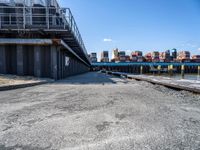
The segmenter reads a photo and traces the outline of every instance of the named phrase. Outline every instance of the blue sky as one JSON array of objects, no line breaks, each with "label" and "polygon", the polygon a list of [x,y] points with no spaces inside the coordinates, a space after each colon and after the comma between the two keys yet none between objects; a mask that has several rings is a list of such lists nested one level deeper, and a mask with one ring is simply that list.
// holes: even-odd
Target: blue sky
[{"label": "blue sky", "polygon": [[92,52],[97,52],[98,54],[103,50],[109,50],[110,52],[116,47],[121,50],[125,50],[129,53],[135,50],[143,50],[145,53],[153,50],[164,51],[168,49],[176,48],[179,50],[190,50],[194,54],[200,54],[200,0],[60,0],[61,6],[70,8],[75,18],[77,23],[86,47],[89,53]]}]

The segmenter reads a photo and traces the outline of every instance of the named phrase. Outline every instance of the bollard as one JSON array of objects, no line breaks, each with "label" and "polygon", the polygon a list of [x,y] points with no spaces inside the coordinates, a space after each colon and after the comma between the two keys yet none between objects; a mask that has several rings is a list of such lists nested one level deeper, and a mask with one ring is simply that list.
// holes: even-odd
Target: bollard
[{"label": "bollard", "polygon": [[182,79],[184,79],[185,67],[183,64],[181,67],[181,75]]},{"label": "bollard", "polygon": [[161,73],[161,65],[159,65],[157,69],[158,69],[158,75],[162,74]]},{"label": "bollard", "polygon": [[143,66],[140,66],[140,74],[143,74]]}]

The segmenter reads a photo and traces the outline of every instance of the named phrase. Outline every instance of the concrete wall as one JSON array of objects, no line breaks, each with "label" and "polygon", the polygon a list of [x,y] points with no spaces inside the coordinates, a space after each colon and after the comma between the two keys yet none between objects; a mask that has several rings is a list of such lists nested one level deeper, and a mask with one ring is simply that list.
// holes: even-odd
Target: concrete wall
[{"label": "concrete wall", "polygon": [[27,75],[31,76],[40,77],[46,77],[56,79],[61,79],[69,76],[78,74],[83,73],[89,71],[89,67],[84,64],[67,50],[62,48],[59,46],[52,45],[46,46],[41,46],[19,45],[14,45],[12,46],[0,46],[0,73],[5,74]]},{"label": "concrete wall", "polygon": [[[83,73],[89,71],[89,67],[84,64],[76,58],[70,53],[67,51],[63,49],[61,49],[58,54],[58,79],[64,78],[70,76]],[[69,57],[68,63],[67,65],[66,59],[68,59]]]}]

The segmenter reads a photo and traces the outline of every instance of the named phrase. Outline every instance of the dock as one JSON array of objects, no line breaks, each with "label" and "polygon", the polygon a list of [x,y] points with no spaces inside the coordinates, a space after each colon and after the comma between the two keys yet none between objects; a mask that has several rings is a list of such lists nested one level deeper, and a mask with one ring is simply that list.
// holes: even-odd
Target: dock
[{"label": "dock", "polygon": [[167,77],[160,76],[146,75],[136,75],[120,72],[103,71],[101,72],[116,76],[123,77],[130,79],[138,80],[141,81],[145,81],[149,82],[153,84],[163,85],[164,86],[178,90],[182,90],[189,91],[191,92],[200,94],[200,80],[195,80],[179,79],[175,79]]}]

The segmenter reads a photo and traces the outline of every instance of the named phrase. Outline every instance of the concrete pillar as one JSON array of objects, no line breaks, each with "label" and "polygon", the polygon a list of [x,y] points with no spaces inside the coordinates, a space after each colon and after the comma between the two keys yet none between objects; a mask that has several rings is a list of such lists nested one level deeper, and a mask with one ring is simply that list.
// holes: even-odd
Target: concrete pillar
[{"label": "concrete pillar", "polygon": [[24,75],[24,59],[23,46],[21,45],[17,45],[16,49],[17,51],[17,75]]},{"label": "concrete pillar", "polygon": [[0,73],[4,74],[8,73],[6,71],[6,47],[1,45],[0,46]]},{"label": "concrete pillar", "polygon": [[41,62],[42,64],[41,57],[41,49],[42,51],[41,46],[34,46],[34,76],[39,77],[43,76],[42,75],[42,65]]},{"label": "concrete pillar", "polygon": [[55,79],[56,81],[58,78],[58,72],[57,74],[58,70],[57,57],[57,47],[53,45],[51,47],[51,77]]}]

